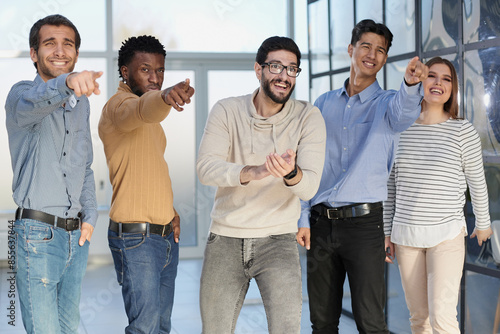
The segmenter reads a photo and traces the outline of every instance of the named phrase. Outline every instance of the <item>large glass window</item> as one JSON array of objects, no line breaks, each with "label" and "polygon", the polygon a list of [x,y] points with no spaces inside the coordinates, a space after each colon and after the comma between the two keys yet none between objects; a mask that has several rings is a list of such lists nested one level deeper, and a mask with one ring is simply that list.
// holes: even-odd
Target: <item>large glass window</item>
[{"label": "large glass window", "polygon": [[356,21],[358,22],[364,19],[371,19],[377,22],[383,22],[383,13],[382,4],[383,0],[356,0]]},{"label": "large glass window", "polygon": [[330,70],[329,56],[330,52],[329,25],[328,20],[328,0],[320,0],[313,3],[308,7],[309,25],[309,49],[311,56],[311,64],[310,64],[312,73],[316,73],[325,72]]},{"label": "large glass window", "polygon": [[[331,9],[331,32],[332,44],[332,69],[335,70],[350,66],[350,58],[347,52],[347,48],[351,41],[351,31],[354,26],[353,15],[353,4],[347,3],[343,0],[332,0]],[[342,11],[338,9],[342,7]]]},{"label": "large glass window", "polygon": [[386,11],[386,26],[390,29],[394,36],[391,48],[388,53],[392,56],[416,51],[415,50],[415,5],[414,1],[387,0]]},{"label": "large glass window", "polygon": [[148,0],[145,6],[144,1],[128,0],[113,1],[113,48],[118,50],[122,41],[131,36],[146,34],[151,34],[159,38],[169,51],[194,52],[255,52],[265,38],[275,35],[284,36],[287,32],[287,0],[276,0],[272,1],[262,0],[245,1],[239,0],[234,1],[220,0],[209,1],[201,0],[182,1],[172,0]]},{"label": "large glass window", "polygon": [[422,47],[424,51],[430,51],[455,46],[458,39],[458,33],[459,31],[458,24],[460,9],[460,2],[453,0],[445,0],[441,1],[429,0],[422,0],[421,10],[422,12],[422,22],[421,26],[422,32]]},{"label": "large glass window", "polygon": [[464,14],[463,18],[464,32],[464,42],[469,43],[496,38],[500,35],[500,13],[498,1],[480,0],[468,0],[464,2]]},{"label": "large glass window", "polygon": [[464,115],[475,127],[479,133],[482,140],[482,145],[484,153],[488,156],[498,156],[500,153],[500,110],[498,106],[500,105],[500,88],[499,84],[500,72],[498,65],[498,59],[500,59],[500,47],[469,51],[465,55],[466,59],[464,73],[464,95],[465,102],[464,111]]},{"label": "large glass window", "polygon": [[34,22],[48,15],[58,13],[65,16],[75,24],[81,36],[82,42],[80,51],[104,51],[106,47],[106,15],[105,6],[106,2],[102,0],[86,0],[84,4],[80,2],[65,0],[49,0],[43,1],[23,0],[11,1],[13,2],[2,1],[0,5],[0,42],[0,54],[6,54],[4,50],[15,51],[29,51],[29,32]]}]

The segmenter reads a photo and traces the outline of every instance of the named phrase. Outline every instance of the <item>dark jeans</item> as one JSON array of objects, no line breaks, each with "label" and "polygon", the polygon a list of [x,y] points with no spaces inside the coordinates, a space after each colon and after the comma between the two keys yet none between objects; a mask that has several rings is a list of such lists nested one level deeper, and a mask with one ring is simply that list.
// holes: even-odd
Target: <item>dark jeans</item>
[{"label": "dark jeans", "polygon": [[108,242],[113,256],[118,282],[122,287],[122,293],[129,324],[125,330],[125,334],[166,334],[171,332],[171,315],[174,298],[175,280],[177,271],[179,252],[179,245],[174,242],[174,236],[173,232],[166,236],[154,234],[124,233],[120,236],[112,230],[108,230]]},{"label": "dark jeans", "polygon": [[330,220],[313,212],[311,216],[311,248],[307,253],[307,282],[309,298],[310,315],[314,334],[333,333],[338,333],[339,318],[341,314],[344,282],[347,274],[351,291],[352,310],[359,333],[388,333],[384,315],[385,297],[384,265],[385,261],[384,239],[382,215],[383,210],[380,208],[365,216],[338,220]]}]

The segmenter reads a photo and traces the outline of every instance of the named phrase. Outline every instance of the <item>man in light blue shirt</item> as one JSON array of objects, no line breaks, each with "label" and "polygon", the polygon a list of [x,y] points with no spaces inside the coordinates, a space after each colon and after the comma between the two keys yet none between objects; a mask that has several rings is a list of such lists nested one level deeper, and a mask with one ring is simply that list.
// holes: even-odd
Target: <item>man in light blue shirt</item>
[{"label": "man in light blue shirt", "polygon": [[51,15],[36,22],[30,30],[30,55],[38,74],[33,81],[21,81],[13,86],[6,100],[6,121],[13,172],[13,198],[18,207],[15,218],[17,273],[16,278],[23,322],[27,333],[77,333],[79,323],[79,304],[82,280],[86,269],[89,243],[97,218],[97,207],[93,172],[91,168],[93,157],[89,120],[90,110],[87,96],[100,93],[97,80],[103,73],[91,71],[72,72],[78,57],[80,37],[76,27],[66,18],[60,15]]},{"label": "man in light blue shirt", "polygon": [[[420,114],[420,103],[423,97],[420,81],[426,77],[428,70],[416,57],[409,62],[400,91],[386,91],[380,88],[375,76],[387,61],[387,54],[392,42],[392,34],[386,26],[369,20],[363,20],[356,25],[352,32],[352,38],[348,50],[351,61],[350,76],[342,88],[322,94],[315,103],[322,113],[327,127],[326,159],[318,193],[309,201],[301,201],[302,210],[297,241],[308,249],[308,289],[311,321],[314,334],[325,333],[338,333],[339,320],[342,309],[343,286],[347,273],[351,292],[353,314],[360,333],[389,333],[384,318],[385,294],[384,271],[384,260],[392,262],[393,249],[389,239],[384,238],[381,202],[387,198],[387,182],[393,162],[398,135],[412,124]],[[390,249],[386,257],[385,248]]]}]

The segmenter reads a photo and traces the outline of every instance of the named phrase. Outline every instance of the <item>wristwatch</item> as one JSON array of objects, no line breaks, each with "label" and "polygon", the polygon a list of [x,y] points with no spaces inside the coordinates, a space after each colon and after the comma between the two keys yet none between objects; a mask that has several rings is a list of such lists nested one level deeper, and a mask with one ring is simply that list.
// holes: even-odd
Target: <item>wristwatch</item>
[{"label": "wristwatch", "polygon": [[297,175],[297,166],[295,163],[294,169],[289,173],[283,177],[284,179],[289,180],[293,178]]}]

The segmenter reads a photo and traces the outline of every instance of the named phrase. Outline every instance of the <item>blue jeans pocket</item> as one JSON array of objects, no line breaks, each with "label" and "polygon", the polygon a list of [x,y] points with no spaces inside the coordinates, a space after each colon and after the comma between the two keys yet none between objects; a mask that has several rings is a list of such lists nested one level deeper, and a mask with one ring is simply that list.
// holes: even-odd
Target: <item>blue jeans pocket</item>
[{"label": "blue jeans pocket", "polygon": [[23,223],[14,225],[14,230],[16,233],[16,238],[20,239],[24,239],[25,242],[34,243],[46,243],[52,241],[54,237],[54,232],[52,227],[44,223],[39,222],[30,220],[25,220]]},{"label": "blue jeans pocket", "polygon": [[135,234],[123,234],[122,238],[123,242],[124,249],[127,250],[133,249],[138,247],[142,245],[145,241],[147,237],[143,234],[133,233]]},{"label": "blue jeans pocket", "polygon": [[53,232],[51,227],[47,226],[42,226],[34,225],[28,227],[28,233],[26,238],[27,242],[33,243],[34,242],[47,242],[52,240],[53,238]]}]

